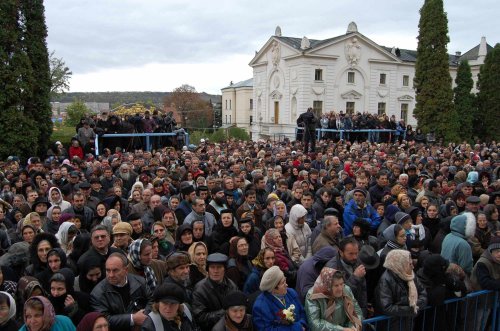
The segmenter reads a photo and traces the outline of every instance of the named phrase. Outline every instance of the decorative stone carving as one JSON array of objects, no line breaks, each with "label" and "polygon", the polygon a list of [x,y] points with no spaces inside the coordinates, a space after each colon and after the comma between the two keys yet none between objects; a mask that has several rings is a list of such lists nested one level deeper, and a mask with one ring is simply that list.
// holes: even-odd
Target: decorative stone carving
[{"label": "decorative stone carving", "polygon": [[408,95],[405,95],[398,97],[398,101],[411,101],[415,99],[412,96]]},{"label": "decorative stone carving", "polygon": [[385,98],[388,94],[389,90],[388,92],[388,89],[378,89],[377,91],[378,95],[382,98]]},{"label": "decorative stone carving", "polygon": [[278,75],[276,75],[278,74],[274,75],[273,81],[274,87],[275,89],[279,88],[280,84],[280,79]]},{"label": "decorative stone carving", "polygon": [[274,100],[279,100],[283,97],[282,93],[278,92],[280,91],[275,90],[270,94],[270,98]]},{"label": "decorative stone carving", "polygon": [[297,79],[297,71],[296,69],[292,69],[290,73],[291,79],[291,80],[296,81]]},{"label": "decorative stone carving", "polygon": [[292,88],[291,89],[291,94],[295,96],[296,95],[298,91],[298,87],[294,87]]},{"label": "decorative stone carving", "polygon": [[280,26],[277,26],[275,30],[275,34],[273,35],[280,37],[282,36],[282,34]]},{"label": "decorative stone carving", "polygon": [[353,67],[357,65],[358,64],[361,57],[361,47],[358,42],[357,38],[353,37],[346,45],[345,51],[347,60],[351,67]]},{"label": "decorative stone carving", "polygon": [[260,89],[259,88],[256,92],[257,96],[260,97],[262,96],[262,90]]},{"label": "decorative stone carving", "polygon": [[312,89],[313,93],[317,95],[322,95],[323,93],[324,95],[325,89],[324,87],[314,87],[313,85]]},{"label": "decorative stone carving", "polygon": [[348,100],[360,99],[362,96],[362,94],[354,90],[351,90],[342,94],[341,95],[342,98]]},{"label": "decorative stone carving", "polygon": [[302,38],[301,45],[301,49],[304,50],[310,48],[310,43],[309,39],[305,36]]},{"label": "decorative stone carving", "polygon": [[346,34],[357,32],[358,32],[357,24],[354,22],[350,22],[347,29]]},{"label": "decorative stone carving", "polygon": [[278,42],[276,41],[273,42],[272,53],[272,62],[274,67],[277,67],[279,63],[281,55],[280,54],[280,46]]}]

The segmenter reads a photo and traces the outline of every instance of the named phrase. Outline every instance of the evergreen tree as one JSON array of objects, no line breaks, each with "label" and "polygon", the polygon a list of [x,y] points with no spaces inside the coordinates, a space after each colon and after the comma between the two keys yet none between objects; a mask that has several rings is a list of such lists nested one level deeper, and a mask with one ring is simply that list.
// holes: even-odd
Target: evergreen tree
[{"label": "evergreen tree", "polygon": [[47,29],[45,20],[43,0],[21,0],[21,13],[25,20],[24,46],[31,63],[33,78],[31,85],[31,96],[23,101],[26,114],[30,114],[37,124],[39,129],[38,146],[38,150],[34,151],[43,156],[47,150],[49,143],[49,139],[52,133],[53,128],[53,124],[51,120],[52,114],[50,102],[51,81],[48,50],[46,45]]},{"label": "evergreen tree", "polygon": [[478,82],[479,93],[478,94],[478,116],[480,113],[482,125],[475,127],[475,135],[485,141],[494,140],[498,141],[499,137],[498,130],[500,126],[500,95],[499,91],[500,81],[500,44],[497,43],[493,49],[487,53],[484,64],[481,67]]},{"label": "evergreen tree", "polygon": [[447,17],[444,11],[442,0],[426,0],[420,11],[419,31],[414,83],[416,91],[416,107],[414,111],[414,115],[418,121],[418,126],[425,132],[434,132],[437,137],[443,138],[447,141],[458,141],[458,118],[453,103],[452,79],[450,75],[447,50],[448,36]]},{"label": "evergreen tree", "polygon": [[462,140],[470,140],[473,135],[473,123],[475,116],[474,95],[470,93],[474,83],[472,77],[471,69],[467,60],[465,60],[460,62],[457,72],[457,75],[455,80],[456,86],[454,89],[454,103],[459,121],[459,135]]},{"label": "evergreen tree", "polygon": [[31,117],[26,115],[23,106],[23,100],[31,97],[31,90],[30,85],[33,80],[30,62],[21,42],[23,37],[24,18],[20,13],[19,2],[15,0],[1,0],[0,5],[0,118],[0,132],[2,132],[2,142],[0,146],[0,159],[4,159],[10,155],[24,156],[33,155],[33,151],[37,149],[39,131]]}]

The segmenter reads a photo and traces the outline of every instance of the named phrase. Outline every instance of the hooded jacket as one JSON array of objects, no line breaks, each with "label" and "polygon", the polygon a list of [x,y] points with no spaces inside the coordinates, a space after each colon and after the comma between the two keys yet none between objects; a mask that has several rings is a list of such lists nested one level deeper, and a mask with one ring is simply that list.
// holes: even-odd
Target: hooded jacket
[{"label": "hooded jacket", "polygon": [[451,263],[455,263],[462,267],[465,272],[470,275],[473,267],[473,259],[471,247],[467,241],[467,239],[473,236],[475,232],[476,222],[474,215],[468,212],[466,212],[454,217],[451,221],[450,227],[451,231],[443,240],[441,251],[441,255]]},{"label": "hooded jacket", "polygon": [[337,252],[336,248],[330,247],[324,247],[315,254],[304,261],[297,272],[296,290],[302,303],[303,302],[308,291],[313,285],[320,273],[324,265],[331,259],[336,256]]},{"label": "hooded jacket", "polygon": [[286,234],[294,237],[301,251],[302,256],[308,258],[311,254],[311,246],[310,242],[311,230],[308,224],[304,222],[302,226],[298,224],[298,219],[308,214],[306,208],[301,205],[294,205],[290,211],[289,219],[289,223],[285,225]]},{"label": "hooded jacket", "polygon": [[[48,199],[51,204],[51,206],[48,210],[47,212],[47,216],[50,220],[52,217],[52,210],[54,206],[58,206],[61,207],[61,211],[67,209],[71,207],[71,203],[67,201],[63,200],[63,196],[61,190],[57,187],[51,187],[48,192]],[[54,190],[58,191],[60,196],[60,198],[56,201],[51,198],[51,194]]]}]

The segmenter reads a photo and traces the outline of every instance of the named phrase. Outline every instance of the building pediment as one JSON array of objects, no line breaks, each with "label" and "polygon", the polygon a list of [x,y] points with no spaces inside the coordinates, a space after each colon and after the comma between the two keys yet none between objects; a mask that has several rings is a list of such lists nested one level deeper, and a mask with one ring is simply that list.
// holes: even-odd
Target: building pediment
[{"label": "building pediment", "polygon": [[362,96],[362,94],[354,90],[350,90],[342,94],[341,95],[342,98],[347,100],[360,99]]},{"label": "building pediment", "polygon": [[409,95],[404,95],[399,97],[398,96],[398,101],[413,101],[414,99],[415,98]]},{"label": "building pediment", "polygon": [[284,57],[292,55],[301,54],[298,50],[283,42],[277,36],[272,36],[264,45],[260,50],[256,52],[254,57],[249,64],[249,66],[253,66],[258,64],[262,64],[267,62],[267,54],[271,51],[273,56],[271,58],[275,67],[280,59]]}]

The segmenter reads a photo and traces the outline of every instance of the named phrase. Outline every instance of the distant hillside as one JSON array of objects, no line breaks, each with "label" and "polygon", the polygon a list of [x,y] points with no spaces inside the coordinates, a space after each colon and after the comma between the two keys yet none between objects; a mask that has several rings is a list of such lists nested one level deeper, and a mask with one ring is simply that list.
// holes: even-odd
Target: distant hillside
[{"label": "distant hillside", "polygon": [[[159,104],[163,104],[163,99],[171,93],[169,92],[73,92],[60,95],[52,101],[61,102],[72,102],[77,99],[87,102],[105,102],[110,104],[111,106],[120,104],[140,102]],[[221,95],[211,95],[204,92],[199,93],[203,100],[209,101],[210,99],[214,102],[221,102]]]}]

